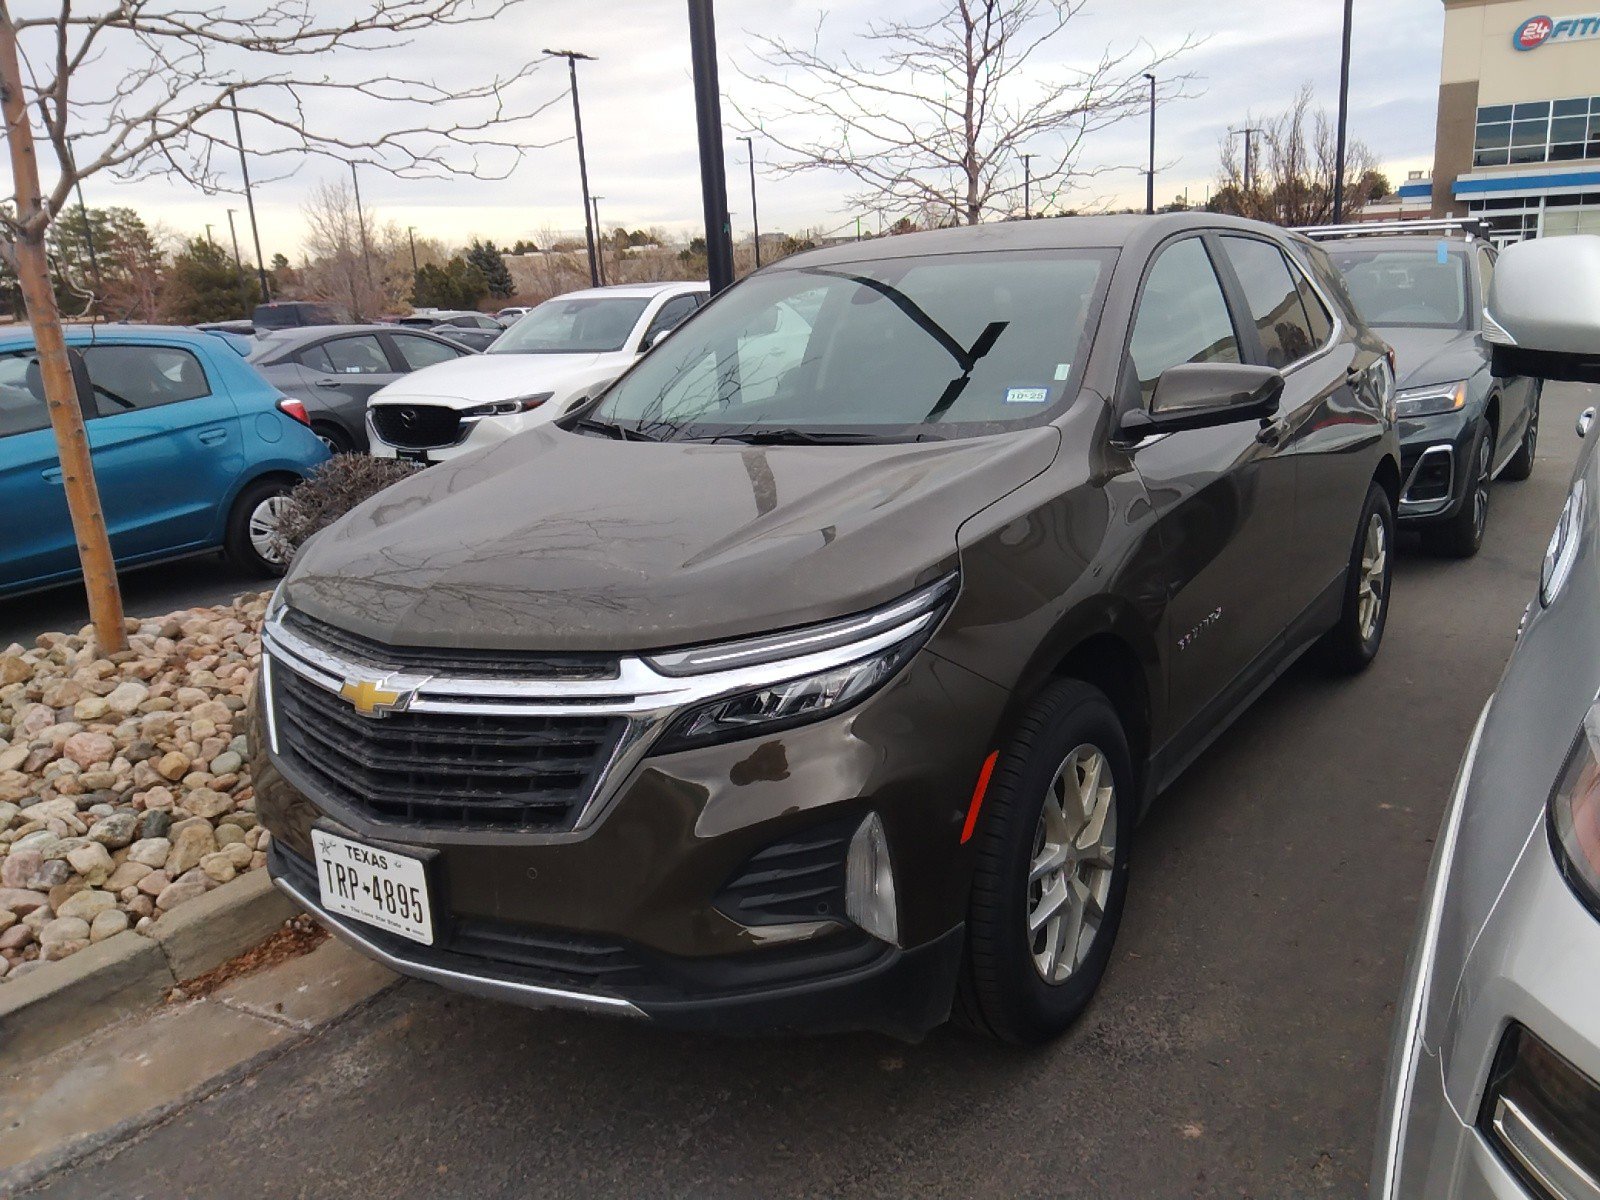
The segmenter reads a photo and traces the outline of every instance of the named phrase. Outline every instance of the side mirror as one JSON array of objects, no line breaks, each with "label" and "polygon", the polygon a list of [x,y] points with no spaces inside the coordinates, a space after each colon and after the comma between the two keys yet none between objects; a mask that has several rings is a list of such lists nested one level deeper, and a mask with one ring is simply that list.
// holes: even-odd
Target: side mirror
[{"label": "side mirror", "polygon": [[1164,433],[1219,426],[1252,420],[1268,420],[1277,413],[1285,383],[1282,373],[1271,367],[1222,363],[1178,364],[1160,374],[1149,411],[1138,408],[1125,413],[1120,424],[1124,434],[1135,440]]},{"label": "side mirror", "polygon": [[1503,377],[1522,375],[1549,380],[1600,383],[1600,235],[1570,235],[1522,242],[1505,248],[1497,260],[1485,316],[1485,339],[1492,347],[1494,376]]},{"label": "side mirror", "polygon": [[665,339],[670,333],[671,329],[659,329],[647,332],[640,342],[639,353],[644,353]]}]

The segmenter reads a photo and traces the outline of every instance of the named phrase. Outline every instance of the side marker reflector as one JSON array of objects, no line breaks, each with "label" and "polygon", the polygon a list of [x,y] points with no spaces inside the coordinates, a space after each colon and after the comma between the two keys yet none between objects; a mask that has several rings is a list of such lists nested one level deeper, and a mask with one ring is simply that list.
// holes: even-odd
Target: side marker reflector
[{"label": "side marker reflector", "polygon": [[962,844],[967,843],[973,835],[978,817],[998,755],[998,751],[990,753],[984,761],[976,784],[960,839]]}]

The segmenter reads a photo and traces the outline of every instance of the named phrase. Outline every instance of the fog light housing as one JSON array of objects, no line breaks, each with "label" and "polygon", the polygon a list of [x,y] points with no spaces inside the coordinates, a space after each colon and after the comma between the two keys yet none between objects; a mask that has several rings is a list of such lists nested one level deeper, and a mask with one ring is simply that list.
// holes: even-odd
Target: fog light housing
[{"label": "fog light housing", "polygon": [[1495,1059],[1478,1120],[1479,1131],[1540,1200],[1600,1200],[1600,1086],[1522,1026],[1514,1023],[1505,1032]]},{"label": "fog light housing", "polygon": [[845,908],[848,917],[870,935],[890,944],[898,945],[898,923],[894,876],[885,832],[879,815],[872,813],[859,826],[852,838],[847,856]]}]

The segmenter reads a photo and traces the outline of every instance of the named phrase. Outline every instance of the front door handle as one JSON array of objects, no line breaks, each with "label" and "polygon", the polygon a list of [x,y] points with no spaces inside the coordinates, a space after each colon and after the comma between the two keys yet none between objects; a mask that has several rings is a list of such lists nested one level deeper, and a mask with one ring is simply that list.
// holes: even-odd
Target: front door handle
[{"label": "front door handle", "polygon": [[1290,430],[1286,422],[1278,420],[1263,423],[1256,436],[1257,442],[1270,447],[1279,447]]},{"label": "front door handle", "polygon": [[62,482],[63,474],[61,468],[49,468],[41,472],[42,477],[47,483],[57,484]]},{"label": "front door handle", "polygon": [[316,382],[316,386],[327,389],[335,389],[342,386],[340,381],[331,379],[323,379]]},{"label": "front door handle", "polygon": [[199,435],[199,440],[204,444],[218,444],[225,440],[227,436],[226,430],[222,429],[208,429],[202,431]]}]

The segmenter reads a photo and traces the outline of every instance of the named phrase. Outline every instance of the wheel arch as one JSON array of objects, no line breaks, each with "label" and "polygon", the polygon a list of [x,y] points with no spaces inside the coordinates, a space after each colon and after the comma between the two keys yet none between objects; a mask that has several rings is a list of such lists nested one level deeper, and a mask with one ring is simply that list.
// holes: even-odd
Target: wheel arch
[{"label": "wheel arch", "polygon": [[1402,479],[1399,464],[1393,456],[1387,453],[1381,458],[1372,478],[1383,490],[1388,497],[1393,511],[1398,512]]}]

